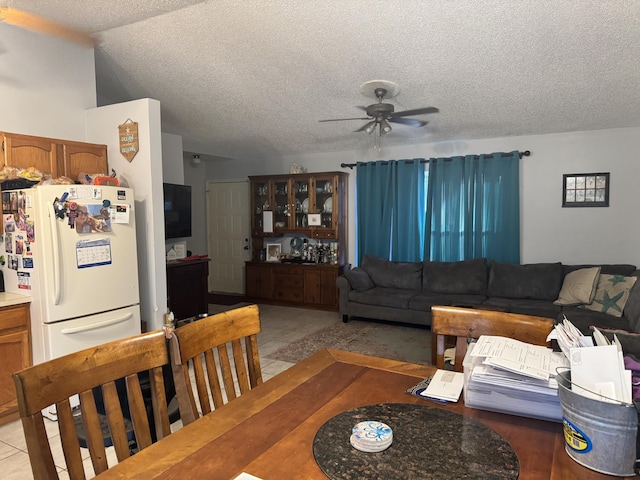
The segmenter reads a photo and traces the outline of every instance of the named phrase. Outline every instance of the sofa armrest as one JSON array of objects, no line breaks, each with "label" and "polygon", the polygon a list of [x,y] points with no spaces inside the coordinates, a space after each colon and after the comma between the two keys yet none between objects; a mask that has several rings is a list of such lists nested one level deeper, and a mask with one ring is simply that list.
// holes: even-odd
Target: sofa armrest
[{"label": "sofa armrest", "polygon": [[627,301],[624,308],[623,315],[629,324],[631,331],[636,332],[640,332],[640,270],[637,270],[631,275],[639,278],[631,289]]},{"label": "sofa armrest", "polygon": [[347,315],[347,305],[348,301],[349,293],[352,289],[352,287],[348,279],[344,275],[340,275],[336,280],[336,284],[338,288],[338,297],[339,313],[343,315]]}]

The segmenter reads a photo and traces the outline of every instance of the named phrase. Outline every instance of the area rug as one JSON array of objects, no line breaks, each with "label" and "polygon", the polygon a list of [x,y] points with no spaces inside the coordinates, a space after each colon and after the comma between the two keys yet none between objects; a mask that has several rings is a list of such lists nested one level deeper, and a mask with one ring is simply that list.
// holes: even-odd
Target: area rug
[{"label": "area rug", "polygon": [[267,355],[267,358],[289,362],[296,363],[321,349],[329,348],[370,355],[418,364],[431,365],[431,331],[424,327],[417,327],[360,320],[352,320],[347,323],[340,322],[321,329],[287,345]]}]

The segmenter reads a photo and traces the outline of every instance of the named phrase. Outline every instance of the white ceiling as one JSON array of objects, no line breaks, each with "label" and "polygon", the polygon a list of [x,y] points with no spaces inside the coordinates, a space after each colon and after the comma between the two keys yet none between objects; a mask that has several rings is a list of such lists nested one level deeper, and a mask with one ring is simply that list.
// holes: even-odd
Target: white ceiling
[{"label": "white ceiling", "polygon": [[393,124],[395,130],[384,139],[384,145],[500,137],[635,126],[640,126],[640,1],[606,0],[220,0],[201,2],[193,0],[47,0],[8,0],[0,4],[26,10],[71,26],[96,33],[101,41],[95,50],[99,105],[149,97],[161,101],[163,131],[183,136],[183,147],[191,152],[222,157],[248,158],[372,148],[372,139],[364,132],[354,133],[365,121],[318,123],[320,119],[364,117],[358,108],[376,101],[361,94],[360,84],[380,78],[398,83],[401,92],[391,100],[397,111],[428,106],[439,107],[440,113],[415,117],[430,122],[422,129]]}]

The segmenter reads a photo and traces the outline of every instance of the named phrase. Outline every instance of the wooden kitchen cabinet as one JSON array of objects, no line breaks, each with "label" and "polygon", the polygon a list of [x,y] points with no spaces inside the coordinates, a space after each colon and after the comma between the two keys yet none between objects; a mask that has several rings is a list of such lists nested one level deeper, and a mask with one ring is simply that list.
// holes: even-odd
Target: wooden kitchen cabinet
[{"label": "wooden kitchen cabinet", "polygon": [[19,418],[17,400],[13,377],[14,372],[24,369],[32,364],[32,360],[30,340],[30,303],[24,303],[16,305],[0,307],[0,356],[1,360],[0,365],[0,425]]},{"label": "wooden kitchen cabinet", "polygon": [[75,181],[78,179],[78,175],[83,172],[89,174],[102,173],[109,174],[106,145],[93,144],[81,142],[64,141],[62,145],[63,151],[62,162],[58,162],[58,170],[60,175],[66,176]]},{"label": "wooden kitchen cabinet", "polygon": [[88,174],[103,173],[108,174],[107,146],[96,144],[10,133],[1,133],[3,153],[3,165],[15,166],[21,168],[34,167],[46,174],[50,174],[54,178],[64,175],[76,182],[81,171]]}]

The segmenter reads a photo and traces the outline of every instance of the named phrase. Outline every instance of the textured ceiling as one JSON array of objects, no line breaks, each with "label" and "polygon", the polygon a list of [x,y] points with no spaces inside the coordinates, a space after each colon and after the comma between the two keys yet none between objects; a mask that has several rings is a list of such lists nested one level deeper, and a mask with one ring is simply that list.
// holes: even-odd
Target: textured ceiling
[{"label": "textured ceiling", "polygon": [[206,2],[171,0],[82,0],[12,0],[0,4],[25,10],[97,34],[96,68],[99,105],[149,97],[161,101],[163,131],[183,136],[184,149],[207,155],[244,158],[371,148],[372,140],[365,132],[353,133],[366,122],[354,121],[319,123],[320,119],[362,117],[364,112],[356,108],[376,101],[360,93],[361,83],[380,78],[398,83],[401,92],[391,100],[397,111],[435,105],[441,113],[414,117],[430,123],[419,129],[397,124],[383,145],[512,136],[635,126],[640,126],[640,1],[606,0],[456,0],[218,0]]}]

